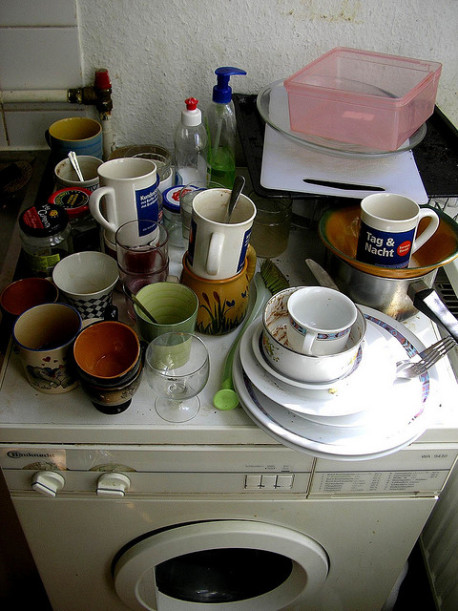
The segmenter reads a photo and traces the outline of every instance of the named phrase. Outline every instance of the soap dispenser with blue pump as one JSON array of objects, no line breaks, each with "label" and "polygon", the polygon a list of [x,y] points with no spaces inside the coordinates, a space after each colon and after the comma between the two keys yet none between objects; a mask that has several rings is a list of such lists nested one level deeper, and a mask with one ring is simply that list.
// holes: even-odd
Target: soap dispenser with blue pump
[{"label": "soap dispenser with blue pump", "polygon": [[232,90],[229,84],[230,77],[234,75],[246,75],[246,71],[232,67],[220,67],[215,70],[217,77],[217,83],[213,89],[212,101],[207,111],[206,123],[208,138],[208,150],[207,177],[208,183],[215,182],[232,189],[235,176],[236,118],[234,105],[232,99]]}]

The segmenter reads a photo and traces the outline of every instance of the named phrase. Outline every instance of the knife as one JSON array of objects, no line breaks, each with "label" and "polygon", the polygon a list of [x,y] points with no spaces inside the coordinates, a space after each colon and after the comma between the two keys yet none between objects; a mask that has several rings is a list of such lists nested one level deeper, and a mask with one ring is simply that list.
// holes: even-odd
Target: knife
[{"label": "knife", "polygon": [[307,258],[305,261],[310,270],[320,285],[326,287],[334,289],[340,292],[339,288],[328,273],[322,266],[312,259]]},{"label": "knife", "polygon": [[302,182],[312,185],[328,187],[342,190],[369,191],[384,192],[385,190],[383,187],[366,185],[362,184],[344,183],[341,182],[324,180],[312,178],[304,178]]}]

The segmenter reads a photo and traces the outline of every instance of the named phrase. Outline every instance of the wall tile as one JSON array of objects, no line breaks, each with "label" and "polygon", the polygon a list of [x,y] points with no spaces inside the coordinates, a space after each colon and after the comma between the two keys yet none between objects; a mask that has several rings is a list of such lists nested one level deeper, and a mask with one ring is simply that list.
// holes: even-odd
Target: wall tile
[{"label": "wall tile", "polygon": [[0,26],[77,26],[77,17],[75,0],[1,0],[0,5]]},{"label": "wall tile", "polygon": [[69,105],[69,109],[59,105],[59,109],[51,110],[33,110],[9,111],[5,112],[5,116],[9,140],[11,148],[23,148],[27,147],[31,148],[44,149],[48,148],[44,133],[54,121],[71,116],[86,116],[86,110],[84,106],[75,108],[75,105]]},{"label": "wall tile", "polygon": [[81,86],[82,82],[78,29],[73,27],[54,28],[1,28],[0,33],[0,66],[1,78],[0,85],[2,89],[57,89]]}]

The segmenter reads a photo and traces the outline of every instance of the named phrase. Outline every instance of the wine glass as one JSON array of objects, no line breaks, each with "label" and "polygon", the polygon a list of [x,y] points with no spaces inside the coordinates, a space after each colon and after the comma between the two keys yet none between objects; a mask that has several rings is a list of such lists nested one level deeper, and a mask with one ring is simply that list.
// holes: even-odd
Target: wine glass
[{"label": "wine glass", "polygon": [[179,332],[168,332],[157,337],[148,345],[145,356],[145,367],[148,383],[158,396],[155,402],[155,408],[160,417],[169,422],[185,422],[195,417],[200,409],[200,401],[198,395],[206,385],[209,375],[209,357],[207,349],[203,341],[191,333]]}]

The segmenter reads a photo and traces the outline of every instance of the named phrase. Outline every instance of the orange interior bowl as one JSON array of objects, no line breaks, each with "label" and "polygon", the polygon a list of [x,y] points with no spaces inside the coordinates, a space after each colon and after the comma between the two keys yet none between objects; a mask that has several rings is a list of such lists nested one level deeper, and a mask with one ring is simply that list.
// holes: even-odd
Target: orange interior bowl
[{"label": "orange interior bowl", "polygon": [[[395,269],[382,267],[362,262],[356,259],[357,244],[360,224],[360,206],[352,206],[344,208],[329,210],[323,214],[319,224],[319,235],[326,247],[334,254],[345,261],[358,270],[377,276],[389,278],[413,278],[422,276],[436,268],[450,262],[458,256],[458,225],[446,214],[434,208],[440,219],[439,227],[433,235],[411,258],[411,262],[408,268]],[[429,221],[425,219],[419,224],[418,235],[423,231]]]}]

